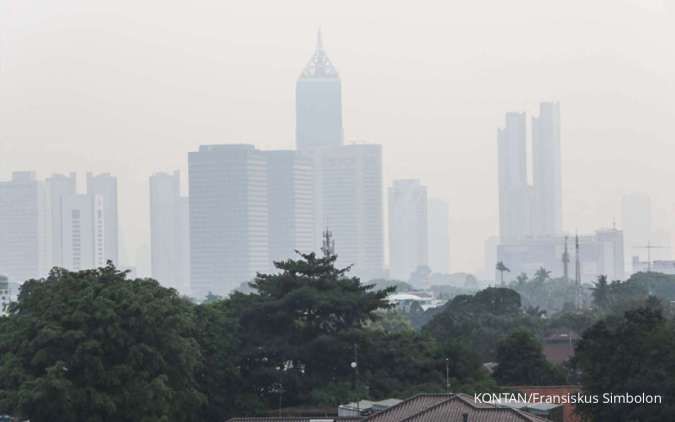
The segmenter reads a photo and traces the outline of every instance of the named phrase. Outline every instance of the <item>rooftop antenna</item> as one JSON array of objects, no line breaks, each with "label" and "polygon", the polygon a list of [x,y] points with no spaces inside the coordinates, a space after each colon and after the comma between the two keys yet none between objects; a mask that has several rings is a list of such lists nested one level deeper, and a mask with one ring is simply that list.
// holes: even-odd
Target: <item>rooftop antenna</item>
[{"label": "rooftop antenna", "polygon": [[317,34],[317,42],[316,49],[318,50],[323,49],[322,32],[321,27],[319,27]]},{"label": "rooftop antenna", "polygon": [[325,258],[335,255],[335,242],[332,236],[332,232],[326,229],[323,233],[323,238],[321,250]]}]

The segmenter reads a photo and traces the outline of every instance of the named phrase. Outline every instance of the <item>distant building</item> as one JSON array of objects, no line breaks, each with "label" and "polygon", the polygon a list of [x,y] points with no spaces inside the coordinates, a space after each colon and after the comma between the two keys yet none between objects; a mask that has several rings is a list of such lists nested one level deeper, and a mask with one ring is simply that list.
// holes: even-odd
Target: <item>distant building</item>
[{"label": "distant building", "polygon": [[561,233],[562,217],[561,159],[560,130],[560,107],[558,103],[540,103],[540,116],[532,118],[533,148],[533,176],[532,233],[536,236],[556,236]]},{"label": "distant building", "polygon": [[388,191],[389,211],[389,230],[390,276],[395,279],[407,281],[415,270],[419,267],[428,265],[428,217],[427,188],[415,179],[408,179],[404,180],[395,180]]},{"label": "distant building", "polygon": [[26,280],[43,276],[48,272],[51,255],[50,222],[49,200],[44,182],[37,181],[33,172],[14,172],[10,181],[0,182],[0,269],[8,278],[10,282],[22,283]]},{"label": "distant building", "polygon": [[0,316],[4,316],[8,314],[8,309],[11,302],[11,294],[9,282],[7,277],[0,274]]},{"label": "distant building", "polygon": [[353,265],[352,273],[365,281],[382,276],[384,268],[384,249],[382,155],[382,146],[374,144],[352,144],[334,148],[323,148],[319,153],[319,170],[321,181],[319,196],[321,203],[320,226],[331,231],[335,240],[335,247],[338,258],[338,265],[343,266]]},{"label": "distant building", "polygon": [[504,241],[511,241],[521,239],[531,234],[530,209],[530,188],[528,184],[527,170],[526,117],[525,113],[507,113],[505,127],[498,130],[498,163],[499,207],[500,238]]},{"label": "distant building", "polygon": [[268,236],[270,261],[278,261],[296,257],[296,250],[305,253],[317,251],[315,214],[316,204],[314,180],[314,163],[311,158],[295,151],[285,150],[263,152],[267,161],[268,207],[270,211],[268,215],[268,223],[269,231]]},{"label": "distant building", "polygon": [[323,47],[321,33],[319,32],[315,51],[296,83],[296,146],[299,151],[307,151],[319,147],[334,147],[343,145],[343,133],[341,95],[341,82],[336,69],[329,59]]},{"label": "distant building", "polygon": [[449,211],[447,202],[440,199],[431,198],[428,202],[428,262],[429,266],[434,273],[448,274],[450,271],[450,249],[449,226]]},{"label": "distant building", "polygon": [[210,292],[219,295],[224,295],[235,289],[243,282],[251,281],[257,272],[264,272],[271,267],[268,243],[269,229],[267,173],[267,160],[265,154],[251,145],[239,144],[222,145],[201,145],[199,150],[188,154],[189,178],[189,192],[191,275],[192,292],[195,297],[203,298]]},{"label": "distant building", "polygon": [[637,256],[633,256],[632,261],[632,269],[631,274],[642,272],[653,272],[667,274],[671,275],[675,275],[675,260],[654,260],[650,262],[646,260],[642,260]]},{"label": "distant building", "polygon": [[72,196],[77,193],[76,173],[70,173],[68,176],[57,174],[46,179],[47,191],[48,191],[51,217],[50,225],[51,233],[51,258],[50,267],[65,267],[63,246],[64,240],[63,236],[62,223],[64,219],[63,210],[63,202],[64,198]]},{"label": "distant building", "polygon": [[176,170],[173,174],[163,173],[155,173],[150,178],[150,220],[151,242],[151,267],[152,277],[160,282],[164,286],[173,288],[183,294],[190,295],[190,251],[189,228],[189,201],[187,197],[181,195],[180,184],[180,173]]},{"label": "distant building", "polygon": [[[555,278],[564,276],[564,270],[562,258],[564,250],[566,238],[562,236],[549,236],[547,237],[529,238],[518,241],[502,243],[497,246],[497,261],[503,262],[510,270],[510,277],[514,278],[521,273],[525,273],[531,276],[541,267],[551,271],[551,277]],[[605,275],[611,280],[624,280],[623,261],[623,235],[621,231],[615,229],[597,230],[593,235],[579,236],[580,242],[580,259],[581,281],[588,283],[593,282],[601,275]],[[573,239],[568,241],[568,246],[571,257],[571,265],[575,265]],[[575,273],[574,268],[568,268],[570,276]]]},{"label": "distant building", "polygon": [[59,207],[61,218],[58,231],[62,237],[59,247],[61,254],[61,266],[72,271],[77,271],[105,266],[106,262],[105,251],[105,209],[104,198],[100,195],[75,194],[61,197]]},{"label": "distant building", "polygon": [[86,184],[86,193],[91,196],[100,196],[103,206],[102,212],[105,217],[103,231],[105,234],[105,239],[103,247],[103,256],[105,261],[111,260],[115,265],[120,265],[119,258],[119,233],[118,210],[118,202],[117,179],[108,173],[97,175],[91,173],[87,173]]},{"label": "distant building", "polygon": [[647,255],[647,249],[645,248],[648,244],[653,243],[652,234],[652,209],[650,197],[644,193],[630,193],[622,196],[621,205],[621,226],[624,232],[624,244],[625,250],[624,255],[626,259],[626,268],[630,270],[630,266],[632,265],[633,257],[637,257],[646,261]]}]

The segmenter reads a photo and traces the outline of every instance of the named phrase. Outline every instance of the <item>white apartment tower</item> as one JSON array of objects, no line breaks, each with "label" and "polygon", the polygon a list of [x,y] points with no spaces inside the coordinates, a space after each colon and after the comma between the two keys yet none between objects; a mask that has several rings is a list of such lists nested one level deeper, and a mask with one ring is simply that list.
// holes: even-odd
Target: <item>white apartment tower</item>
[{"label": "white apartment tower", "polygon": [[532,118],[533,162],[533,180],[534,184],[533,207],[533,234],[537,236],[556,236],[561,233],[562,215],[561,160],[560,129],[560,110],[559,103],[548,102],[540,104],[540,116]]},{"label": "white apartment tower", "polygon": [[88,195],[101,197],[103,202],[105,221],[104,226],[105,238],[103,252],[106,261],[111,260],[115,265],[119,265],[119,240],[118,217],[117,184],[117,179],[108,173],[97,175],[91,173],[87,173],[86,185]]}]

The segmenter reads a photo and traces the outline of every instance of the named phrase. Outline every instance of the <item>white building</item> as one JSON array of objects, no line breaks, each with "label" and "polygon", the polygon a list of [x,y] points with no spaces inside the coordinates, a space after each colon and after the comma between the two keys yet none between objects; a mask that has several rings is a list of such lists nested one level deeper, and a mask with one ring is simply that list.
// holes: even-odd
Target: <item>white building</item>
[{"label": "white building", "polygon": [[49,198],[51,218],[50,224],[51,228],[51,260],[50,267],[65,267],[63,251],[63,237],[62,222],[64,217],[62,211],[63,198],[77,194],[76,177],[75,173],[70,173],[68,176],[57,174],[46,179],[46,182]]},{"label": "white building", "polygon": [[10,181],[0,182],[0,269],[8,278],[10,282],[21,283],[28,279],[44,276],[48,272],[51,255],[50,223],[51,219],[49,207],[49,200],[44,182],[37,181],[33,172],[14,172]]},{"label": "white building", "polygon": [[242,283],[251,281],[257,272],[264,272],[272,268],[269,256],[269,216],[267,182],[267,162],[265,154],[251,145],[239,144],[222,145],[202,145],[197,152],[190,152],[188,156],[189,174],[190,252],[192,294],[201,299],[210,292],[220,295],[228,294]]},{"label": "white building", "polygon": [[173,174],[163,173],[155,173],[150,178],[150,218],[151,240],[151,265],[152,277],[157,280],[164,286],[176,289],[180,293],[190,295],[190,283],[189,278],[190,268],[189,261],[190,257],[189,240],[189,199],[185,196],[181,196],[180,183],[180,173],[176,170]]},{"label": "white building", "polygon": [[335,247],[339,266],[352,266],[352,273],[365,281],[382,276],[384,265],[383,189],[382,170],[382,146],[374,144],[352,144],[333,148],[324,148],[320,150],[320,174],[321,226],[331,231],[335,240]]},{"label": "white building", "polygon": [[448,274],[450,271],[450,249],[449,226],[449,210],[448,203],[440,199],[431,198],[428,202],[428,262],[429,266],[434,273],[439,273]]},{"label": "white building", "polygon": [[530,188],[528,184],[527,170],[526,135],[526,113],[506,113],[505,128],[498,130],[498,169],[500,238],[505,241],[511,241],[521,239],[531,234],[530,207]]},{"label": "white building", "polygon": [[117,179],[108,173],[97,175],[91,173],[87,173],[87,194],[93,196],[97,195],[102,197],[104,209],[105,221],[104,225],[105,239],[103,252],[105,260],[111,260],[115,265],[120,265],[119,258],[119,233],[118,212],[117,189]]},{"label": "white building", "polygon": [[99,195],[75,194],[61,198],[61,218],[60,231],[62,235],[62,241],[60,248],[62,255],[62,266],[68,270],[75,271],[101,267],[106,264],[104,251],[105,239],[105,206],[103,197]]},{"label": "white building", "polygon": [[11,302],[11,293],[8,278],[0,273],[0,316],[4,316],[8,314],[8,309]]},{"label": "white building", "polygon": [[561,160],[560,129],[560,110],[559,103],[540,103],[540,116],[532,118],[533,148],[533,182],[532,233],[536,236],[555,236],[561,234],[562,216]]},{"label": "white building", "polygon": [[418,179],[394,180],[388,192],[389,210],[389,250],[390,276],[395,279],[408,281],[412,273],[419,267],[428,266],[428,235],[429,229],[428,224],[427,191],[426,186],[422,185]]}]

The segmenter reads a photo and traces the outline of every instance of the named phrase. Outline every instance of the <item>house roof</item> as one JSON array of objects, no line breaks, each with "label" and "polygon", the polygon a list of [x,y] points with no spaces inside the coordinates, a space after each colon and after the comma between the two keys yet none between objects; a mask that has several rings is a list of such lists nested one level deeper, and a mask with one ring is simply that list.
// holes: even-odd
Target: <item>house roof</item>
[{"label": "house roof", "polygon": [[510,407],[496,407],[490,404],[475,402],[472,397],[464,394],[426,394],[416,396],[397,405],[366,418],[364,422],[463,422],[464,415],[468,415],[468,422],[543,422],[547,420]]}]

